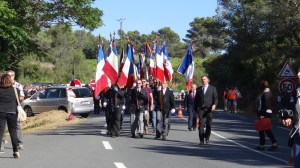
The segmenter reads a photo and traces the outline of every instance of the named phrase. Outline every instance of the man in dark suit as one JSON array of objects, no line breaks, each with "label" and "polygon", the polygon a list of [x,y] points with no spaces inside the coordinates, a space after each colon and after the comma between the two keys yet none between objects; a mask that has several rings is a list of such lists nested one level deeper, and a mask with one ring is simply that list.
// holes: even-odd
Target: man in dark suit
[{"label": "man in dark suit", "polygon": [[[204,75],[201,78],[202,86],[198,88],[197,89],[195,99],[194,107],[195,111],[199,114],[200,127],[199,132],[200,144],[204,144],[204,139],[208,144],[211,132],[212,117],[212,113],[215,109],[218,102],[218,97],[217,92],[215,87],[211,85],[209,85],[209,80],[208,76]],[[204,133],[204,126],[206,127],[206,131]]]},{"label": "man in dark suit", "polygon": [[144,114],[146,106],[148,106],[148,99],[147,95],[146,90],[141,87],[142,85],[142,84],[141,80],[137,80],[137,86],[131,92],[131,102],[132,104],[135,108],[135,117],[134,121],[131,126],[131,130],[132,138],[136,138],[135,134],[137,127],[138,129],[139,137],[142,138],[143,138],[144,132]]},{"label": "man in dark suit", "polygon": [[155,110],[157,113],[157,128],[156,135],[155,139],[160,139],[160,138],[162,134],[162,140],[166,140],[166,136],[168,135],[170,122],[170,113],[175,113],[175,101],[174,96],[171,90],[167,87],[167,83],[165,81],[162,85],[161,89],[159,90],[157,96],[154,98],[158,101],[157,102],[155,105]]},{"label": "man in dark suit", "polygon": [[194,130],[195,132],[196,128],[196,114],[194,108],[194,104],[196,93],[197,85],[195,84],[193,84],[189,93],[185,96],[184,103],[185,109],[187,112],[189,117],[188,120],[188,130],[190,131]]}]

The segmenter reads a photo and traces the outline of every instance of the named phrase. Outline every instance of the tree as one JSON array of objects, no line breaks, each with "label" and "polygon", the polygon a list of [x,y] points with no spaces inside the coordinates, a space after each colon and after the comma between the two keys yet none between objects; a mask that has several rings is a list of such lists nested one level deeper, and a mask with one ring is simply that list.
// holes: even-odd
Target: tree
[{"label": "tree", "polygon": [[183,40],[187,43],[192,42],[193,42],[195,47],[194,55],[204,57],[208,55],[210,51],[216,52],[220,52],[220,51],[225,49],[226,45],[226,34],[223,29],[224,29],[224,24],[223,24],[216,19],[218,18],[212,17],[202,18],[196,17],[190,24],[191,28],[187,31],[186,39]]},{"label": "tree", "polygon": [[34,38],[41,29],[48,28],[54,24],[61,23],[75,24],[90,30],[92,30],[98,27],[102,26],[101,16],[103,15],[102,11],[96,8],[91,7],[93,0],[70,0],[66,1],[56,0],[42,0],[38,1],[26,0],[2,0],[0,3],[0,15],[1,19],[0,24],[1,31],[0,36],[0,57],[2,61],[0,69],[17,68],[17,64],[23,56],[29,53],[38,53],[38,46],[34,40]]}]

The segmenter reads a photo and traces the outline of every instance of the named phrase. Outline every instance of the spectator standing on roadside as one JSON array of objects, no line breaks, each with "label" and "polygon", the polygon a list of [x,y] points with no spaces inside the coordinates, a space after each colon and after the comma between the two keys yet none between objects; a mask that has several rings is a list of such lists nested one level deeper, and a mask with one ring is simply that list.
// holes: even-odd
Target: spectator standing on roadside
[{"label": "spectator standing on roadside", "polygon": [[237,100],[236,99],[237,93],[234,87],[233,86],[229,89],[228,94],[228,110],[232,113],[236,113],[237,104]]},{"label": "spectator standing on roadside", "polygon": [[[17,129],[17,102],[16,97],[17,99],[18,95],[16,95],[17,90],[13,87],[13,83],[9,74],[3,74],[5,75],[1,75],[0,80],[0,137],[2,140],[2,138],[5,131],[6,125],[7,122],[8,129],[11,137],[12,147],[13,145],[13,154],[14,158],[18,158],[20,157],[18,144]],[[4,144],[0,144],[0,153],[4,153],[4,148],[1,146]]]},{"label": "spectator standing on roadside", "polygon": [[228,96],[229,88],[228,87],[224,90],[223,94],[224,106],[224,112],[227,112],[228,110]]},{"label": "spectator standing on roadside", "polygon": [[[15,72],[12,70],[7,70],[9,71],[5,72],[11,76],[11,79],[13,83],[13,87],[17,89],[17,91],[19,98],[20,103],[25,100],[24,99],[25,95],[23,91],[23,86],[19,83],[16,81],[15,80]],[[17,133],[18,143],[18,147],[20,150],[24,150],[24,146],[22,136],[21,123],[19,122],[17,122]]]},{"label": "spectator standing on roadside", "polygon": [[72,114],[74,109],[73,105],[74,101],[74,99],[76,96],[74,92],[73,91],[72,87],[67,87],[66,90],[67,88],[67,92],[68,106],[68,110],[67,108],[68,114],[68,120],[70,120],[74,119],[74,115]]}]

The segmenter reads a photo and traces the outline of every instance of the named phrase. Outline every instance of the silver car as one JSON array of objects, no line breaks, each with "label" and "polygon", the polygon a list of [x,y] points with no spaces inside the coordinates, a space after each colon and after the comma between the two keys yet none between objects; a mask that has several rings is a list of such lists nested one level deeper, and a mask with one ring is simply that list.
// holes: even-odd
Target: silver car
[{"label": "silver car", "polygon": [[[66,93],[66,86],[62,86],[58,87],[51,87],[43,89],[33,95],[29,98],[23,101],[21,105],[27,113],[28,117],[34,114],[39,113],[45,112],[53,110],[62,110],[66,112],[68,111],[68,101]],[[74,93],[75,93],[76,97],[74,98],[72,112],[74,114],[79,114],[83,117],[88,117],[91,111],[94,111],[94,105],[93,98],[88,88],[82,87],[72,87]]]}]

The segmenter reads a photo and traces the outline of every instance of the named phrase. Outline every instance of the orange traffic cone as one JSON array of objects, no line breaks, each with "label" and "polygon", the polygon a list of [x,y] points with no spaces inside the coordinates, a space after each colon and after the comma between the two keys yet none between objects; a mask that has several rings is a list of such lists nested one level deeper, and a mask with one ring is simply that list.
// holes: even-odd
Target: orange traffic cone
[{"label": "orange traffic cone", "polygon": [[[177,115],[178,117],[182,117],[183,116],[182,112],[181,103],[179,100],[178,109],[178,114]],[[178,99],[181,100],[181,98]]]}]

